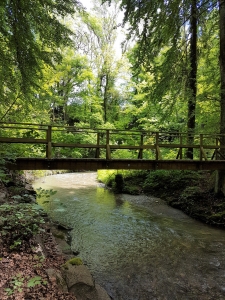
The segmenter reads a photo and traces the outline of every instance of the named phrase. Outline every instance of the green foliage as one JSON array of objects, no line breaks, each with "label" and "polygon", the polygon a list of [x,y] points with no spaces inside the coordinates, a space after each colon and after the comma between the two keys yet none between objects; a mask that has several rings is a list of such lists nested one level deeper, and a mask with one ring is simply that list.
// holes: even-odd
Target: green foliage
[{"label": "green foliage", "polygon": [[27,284],[27,287],[30,288],[35,287],[35,286],[44,284],[45,286],[47,283],[47,281],[43,280],[41,276],[36,276],[30,279],[29,280]]},{"label": "green foliage", "polygon": [[97,179],[101,182],[109,186],[112,186],[112,184],[115,180],[115,175],[117,174],[117,170],[98,170],[97,175]]},{"label": "green foliage", "polygon": [[0,206],[0,223],[1,237],[5,245],[7,245],[11,250],[15,249],[20,250],[29,240],[31,238],[41,230],[41,225],[44,224],[44,220],[42,216],[42,210],[40,206],[35,204],[31,205],[32,204],[25,204],[21,203],[23,204],[11,205],[5,204]]},{"label": "green foliage", "polygon": [[68,45],[71,41],[70,37],[72,33],[59,19],[74,13],[78,2],[71,0],[65,1],[61,0],[57,1],[37,1],[33,2],[23,0],[19,2],[15,0],[9,2],[4,0],[0,5],[1,33],[0,61],[1,69],[0,77],[2,85],[0,89],[1,99],[13,99],[15,103],[23,95],[33,92],[33,89],[38,87],[39,81],[42,77],[42,68],[44,64],[52,66],[54,61],[59,61],[61,57],[58,47]]},{"label": "green foliage", "polygon": [[199,196],[199,198],[202,197],[202,189],[198,186],[187,186],[182,192],[179,197],[179,200],[182,201],[193,201],[193,199],[197,199]]},{"label": "green foliage", "polygon": [[9,161],[13,162],[16,156],[16,153],[12,151],[11,147],[8,145],[4,144],[0,144],[0,179],[3,183],[7,183],[9,181],[5,166],[6,162]]},{"label": "green foliage", "polygon": [[37,188],[36,191],[37,194],[36,197],[39,198],[45,197],[43,198],[48,198],[56,194],[58,192],[53,190],[54,189],[51,189],[47,190],[49,189],[44,189],[40,187],[41,188]]},{"label": "green foliage", "polygon": [[[97,176],[98,180],[102,182],[107,185],[107,186],[112,188],[113,191],[118,192],[129,193],[127,194],[137,195],[141,193],[142,187],[145,179],[148,173],[147,171],[139,171],[119,170],[99,170],[97,174]],[[123,186],[119,190],[117,189],[116,178],[118,175],[123,177]]]},{"label": "green foliage", "polygon": [[137,159],[138,154],[134,151],[125,149],[121,150],[122,149],[118,149],[114,151],[113,151],[111,155],[112,158],[117,159],[115,158],[120,159]]},{"label": "green foliage", "polygon": [[[96,144],[97,138],[95,133],[88,132],[88,130],[78,129],[77,131],[67,132],[60,131],[58,132],[54,132],[53,137],[54,141],[62,143],[72,144],[76,143],[77,144]],[[92,157],[95,155],[91,152],[94,150],[90,149],[86,149],[70,147],[62,147],[60,148],[56,148],[54,151],[54,156],[59,158],[60,157],[80,158],[83,157]]]},{"label": "green foliage", "polygon": [[[23,291],[23,287],[28,286],[26,287],[31,288],[40,285],[46,285],[47,283],[47,281],[42,279],[42,277],[40,276],[36,276],[29,279],[26,275],[24,278],[21,274],[17,274],[10,280],[9,285],[10,287],[4,289],[8,296],[11,296],[15,294],[16,293],[21,292]],[[28,278],[28,280],[27,284],[25,284],[25,280],[27,280]]]},{"label": "green foliage", "polygon": [[141,190],[140,186],[133,184],[133,185],[129,183],[127,184],[125,184],[123,189],[123,193],[126,193],[132,195],[140,195],[141,191]]},{"label": "green foliage", "polygon": [[10,282],[10,286],[13,286],[10,288],[5,288],[5,292],[6,291],[8,296],[10,296],[17,292],[22,292],[22,289],[24,284],[24,280],[25,278],[20,274],[16,274],[18,275],[14,276]]},{"label": "green foliage", "polygon": [[11,195],[11,198],[18,202],[23,203],[28,203],[33,201],[34,200],[34,196],[31,194],[27,193],[27,191],[24,186],[11,186],[7,188]]},{"label": "green foliage", "polygon": [[172,171],[159,170],[155,171],[150,171],[143,185],[143,188],[144,192],[149,193],[158,193],[162,194],[163,192],[167,194],[168,190],[173,191],[177,189],[180,189],[180,187],[184,188],[195,182],[199,180],[199,175],[197,172],[191,171],[182,171],[176,170],[178,171]]}]

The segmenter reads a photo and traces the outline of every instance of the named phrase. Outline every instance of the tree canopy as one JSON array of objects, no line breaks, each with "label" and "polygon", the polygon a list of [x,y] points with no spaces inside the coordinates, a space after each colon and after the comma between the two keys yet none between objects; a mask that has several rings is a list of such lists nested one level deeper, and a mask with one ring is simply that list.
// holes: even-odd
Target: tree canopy
[{"label": "tree canopy", "polygon": [[[174,1],[105,1],[103,6],[100,1],[95,1],[91,10],[86,10],[79,1],[36,1],[14,0],[9,2],[5,0],[0,3],[1,26],[0,35],[0,70],[1,82],[0,93],[3,100],[0,106],[1,120],[22,120],[25,115],[28,121],[35,117],[37,121],[50,121],[74,124],[78,122],[91,126],[114,126],[121,128],[184,130],[190,129],[190,134],[194,131],[198,132],[202,129],[215,132],[220,130],[219,116],[221,112],[221,104],[219,55],[220,49],[219,22],[219,7],[217,1],[178,0]],[[124,30],[130,43],[127,48],[122,48],[121,41],[125,38],[120,35]],[[124,15],[123,23],[119,17],[119,5]],[[105,2],[111,2],[110,6]]]},{"label": "tree canopy", "polygon": [[59,50],[61,46],[71,45],[71,37],[73,33],[68,27],[63,24],[62,20],[69,14],[72,14],[81,6],[77,0],[70,0],[66,1],[62,0],[56,1],[51,0],[47,1],[37,0],[38,1],[20,0],[3,0],[0,4],[0,41],[1,45],[0,50],[0,71],[1,81],[0,94],[1,98],[8,103],[9,100],[17,99],[23,95],[27,96],[30,92],[35,94],[35,88],[40,85],[40,81],[42,78],[42,70],[45,64],[52,65],[61,59],[61,55]]}]

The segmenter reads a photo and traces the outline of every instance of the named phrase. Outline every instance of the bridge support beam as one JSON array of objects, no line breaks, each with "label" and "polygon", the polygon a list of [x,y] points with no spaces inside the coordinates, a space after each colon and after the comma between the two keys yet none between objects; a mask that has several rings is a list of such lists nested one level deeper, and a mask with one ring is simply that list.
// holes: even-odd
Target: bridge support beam
[{"label": "bridge support beam", "polygon": [[185,160],[157,160],[123,159],[76,159],[56,158],[52,159],[40,158],[18,158],[14,161],[6,163],[6,167],[12,170],[72,170],[77,171],[88,170],[93,171],[103,169],[116,169],[139,170],[155,170],[159,169],[170,170],[192,170],[196,171],[201,170],[225,170],[225,161],[218,160],[216,161]]}]

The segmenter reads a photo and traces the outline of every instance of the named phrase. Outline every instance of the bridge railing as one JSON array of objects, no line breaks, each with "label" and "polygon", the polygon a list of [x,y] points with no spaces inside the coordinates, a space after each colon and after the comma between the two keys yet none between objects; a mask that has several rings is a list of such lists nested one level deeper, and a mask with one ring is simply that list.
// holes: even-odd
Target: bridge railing
[{"label": "bridge railing", "polygon": [[[89,149],[89,155],[92,148],[94,154],[94,158],[101,158],[112,159],[116,157],[118,151],[127,150],[123,158],[146,159],[153,159],[157,160],[168,159],[185,159],[185,154],[188,149],[193,149],[194,159],[200,160],[225,159],[224,153],[225,146],[220,143],[224,139],[224,135],[218,134],[194,134],[190,140],[190,134],[179,132],[161,132],[149,131],[127,130],[78,128],[73,126],[63,126],[27,123],[0,123],[0,144],[4,145],[5,143],[10,144],[19,143],[25,145],[32,145],[31,152],[36,146],[41,148],[40,153],[45,152],[44,157],[48,159],[55,157],[62,157],[62,153],[56,150],[61,148],[75,149]],[[68,153],[68,157],[76,158],[76,153]]]}]

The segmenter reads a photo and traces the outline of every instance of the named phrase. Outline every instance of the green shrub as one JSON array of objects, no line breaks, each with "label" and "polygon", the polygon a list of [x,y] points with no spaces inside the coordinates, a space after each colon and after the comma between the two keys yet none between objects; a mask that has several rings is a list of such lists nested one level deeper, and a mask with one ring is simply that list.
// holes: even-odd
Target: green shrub
[{"label": "green shrub", "polygon": [[177,170],[168,171],[162,170],[157,170],[155,171],[151,171],[147,177],[143,185],[144,192],[148,193],[152,192],[156,192],[165,190],[170,189],[170,191],[175,190],[182,188],[183,189],[191,184],[195,183],[199,180],[199,176],[198,172],[182,170],[183,171]]},{"label": "green shrub", "polygon": [[195,199],[199,197],[202,197],[202,191],[199,186],[189,186],[185,188],[182,192],[179,198],[179,200],[184,201]]},{"label": "green shrub", "polygon": [[19,250],[20,249],[29,242],[30,238],[31,238],[41,230],[41,226],[44,222],[42,215],[41,217],[42,211],[41,207],[35,204],[28,204],[23,203],[15,205],[9,205],[5,204],[0,206],[0,225],[1,237],[5,245],[8,246],[11,250],[15,249]]},{"label": "green shrub", "polygon": [[123,188],[123,193],[126,193],[132,195],[138,195],[142,192],[141,191],[139,186],[134,186],[126,184],[125,184]]}]

